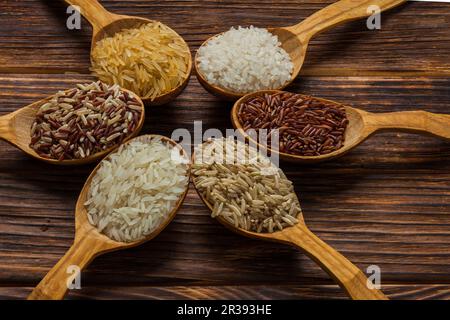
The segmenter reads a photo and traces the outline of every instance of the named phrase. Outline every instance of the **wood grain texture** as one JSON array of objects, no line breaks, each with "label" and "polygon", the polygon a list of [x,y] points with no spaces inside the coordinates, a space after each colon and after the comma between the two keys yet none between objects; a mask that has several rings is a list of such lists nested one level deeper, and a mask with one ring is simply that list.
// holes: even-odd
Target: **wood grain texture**
[{"label": "wood grain texture", "polygon": [[[392,299],[449,299],[450,271],[450,144],[435,138],[402,133],[383,133],[370,139],[341,159],[328,163],[304,166],[282,163],[282,167],[293,181],[303,207],[306,222],[313,231],[363,270],[373,264],[380,265],[386,294]],[[167,230],[150,243],[137,248],[100,257],[84,272],[82,284],[87,288],[72,298],[200,298],[204,297],[245,298],[346,298],[325,273],[299,251],[283,245],[251,240],[234,235],[211,218],[192,187],[182,208]],[[419,109],[437,113],[450,113],[450,33],[450,12],[448,4],[411,3],[383,15],[382,31],[366,31],[363,22],[356,22],[329,31],[313,39],[302,76],[288,89],[341,102],[370,112],[389,112]],[[73,241],[75,203],[85,180],[94,165],[65,169],[34,161],[0,140],[0,298],[25,298],[48,271],[62,256]],[[62,1],[7,0],[0,2],[0,116],[78,83],[94,79],[86,74],[66,74],[67,70],[88,73],[90,30],[69,31],[64,28],[66,15]],[[301,20],[332,1],[307,0],[259,1],[168,1],[104,0],[105,7],[117,13],[157,17],[183,35],[193,50],[209,36],[238,24],[284,26]],[[186,128],[192,132],[194,120],[203,120],[203,128],[232,128],[229,118],[232,104],[220,101],[210,95],[192,78],[187,90],[175,101],[166,106],[147,109],[146,122],[142,133],[170,135],[175,128]]]},{"label": "wood grain texture", "polygon": [[[388,74],[397,73],[417,75],[448,75],[450,71],[450,63],[447,57],[450,47],[450,4],[440,3],[407,3],[407,4],[382,14],[382,29],[378,31],[367,30],[365,21],[358,21],[343,25],[322,34],[312,40],[301,75],[347,75]],[[91,34],[90,24],[83,20],[81,31],[77,30],[71,31],[66,28],[66,7],[62,0],[26,0],[22,1],[4,0],[1,5],[0,70],[4,72],[38,73],[58,73],[73,71],[86,73],[88,69]],[[193,50],[199,47],[204,40],[235,25],[254,25],[262,27],[280,27],[298,23],[318,10],[335,1],[331,0],[293,0],[279,1],[263,0],[259,1],[181,0],[147,1],[125,0],[106,0],[102,2],[107,9],[115,13],[140,16],[151,19],[157,19],[167,24],[184,37]]]},{"label": "wood grain texture", "polygon": [[[162,286],[149,287],[143,286],[121,288],[99,287],[85,287],[80,290],[69,292],[68,299],[73,300],[85,299],[118,300],[127,299],[144,300],[148,299],[159,300],[200,300],[208,300],[213,299],[228,300],[253,299],[264,300],[283,299],[283,300],[306,299],[337,299],[341,300],[346,298],[339,287],[334,285],[283,286],[277,285],[264,285],[252,286],[170,286],[166,287]],[[403,300],[418,299],[416,300],[433,299],[450,299],[450,287],[447,285],[389,285],[382,288],[394,299]],[[20,299],[29,292],[33,288],[19,287],[0,287],[0,299]],[[125,290],[128,295],[123,295]]]},{"label": "wood grain texture", "polygon": [[[371,139],[340,160],[315,166],[282,165],[294,183],[303,205],[305,219],[312,230],[364,270],[370,265],[377,264],[382,268],[382,279],[388,283],[449,284],[450,206],[450,144],[436,139],[406,134],[382,134]],[[114,287],[148,284],[185,285],[237,284],[241,285],[274,284],[331,284],[331,279],[302,254],[286,246],[245,239],[231,233],[209,217],[209,213],[191,187],[182,209],[168,229],[152,242],[137,248],[100,257],[87,269],[84,279],[86,286],[103,285]],[[69,170],[34,162],[5,143],[1,143],[0,162],[0,222],[0,261],[5,262],[0,269],[0,282],[4,285],[35,285],[58,260],[70,245],[73,238],[73,212],[77,196],[92,166]],[[363,77],[334,78],[308,78],[295,85],[295,90],[329,98],[374,111],[411,109],[411,99],[427,111],[443,112],[450,99],[447,93],[447,79],[428,79],[380,78],[369,80]],[[203,119],[205,127],[231,128],[227,119],[231,106],[204,93],[194,80],[187,91],[171,105],[148,112],[143,133],[154,132],[167,135],[176,127],[192,128],[193,121]],[[9,76],[0,79],[0,99],[5,111],[13,110],[24,102],[88,78],[63,76]]]}]

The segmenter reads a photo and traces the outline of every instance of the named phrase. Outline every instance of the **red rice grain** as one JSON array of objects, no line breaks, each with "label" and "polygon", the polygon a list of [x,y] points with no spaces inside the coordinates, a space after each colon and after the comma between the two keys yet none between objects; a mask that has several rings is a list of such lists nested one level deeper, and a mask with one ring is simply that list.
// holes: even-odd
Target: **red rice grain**
[{"label": "red rice grain", "polygon": [[274,130],[279,130],[279,150],[283,153],[304,156],[317,156],[331,153],[341,148],[345,141],[345,132],[349,122],[344,107],[305,95],[283,92],[271,94],[266,94],[252,98],[242,103],[238,111],[238,118],[240,123],[245,131],[252,130],[267,129],[269,138],[266,144],[270,145]]}]

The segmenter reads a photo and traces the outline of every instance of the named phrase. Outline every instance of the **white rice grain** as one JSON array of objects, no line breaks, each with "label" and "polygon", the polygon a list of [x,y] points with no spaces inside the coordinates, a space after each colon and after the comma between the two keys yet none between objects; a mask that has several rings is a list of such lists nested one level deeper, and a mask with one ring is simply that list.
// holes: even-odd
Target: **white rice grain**
[{"label": "white rice grain", "polygon": [[282,47],[277,36],[272,34],[267,29],[251,27],[247,28],[240,27],[236,28],[232,28],[228,31],[213,38],[198,49],[197,61],[200,73],[209,83],[234,92],[243,94],[266,89],[276,89],[281,87],[289,81],[293,72],[293,64],[289,55]]},{"label": "white rice grain", "polygon": [[173,147],[169,144],[155,138],[149,142],[133,141],[120,147],[118,151],[102,161],[101,166],[92,180],[89,192],[85,204],[88,214],[88,219],[98,230],[114,240],[122,242],[134,242],[144,238],[155,230],[167,219],[169,214],[175,207],[186,189],[189,181],[187,164],[172,160],[172,153]]}]

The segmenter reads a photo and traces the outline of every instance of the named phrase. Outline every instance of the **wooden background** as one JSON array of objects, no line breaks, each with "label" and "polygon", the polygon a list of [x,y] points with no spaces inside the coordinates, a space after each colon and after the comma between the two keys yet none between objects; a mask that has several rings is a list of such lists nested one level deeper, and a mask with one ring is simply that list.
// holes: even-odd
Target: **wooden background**
[{"label": "wooden background", "polygon": [[[381,267],[384,292],[392,299],[450,299],[450,143],[433,138],[400,133],[384,133],[376,136],[340,160],[315,166],[282,165],[289,177],[293,180],[302,203],[306,221],[312,230],[364,270],[374,264]],[[141,247],[100,257],[83,274],[81,291],[69,293],[68,298],[118,299],[217,298],[297,299],[302,298],[347,298],[330,278],[303,254],[290,247],[246,239],[230,232],[214,221],[191,188],[185,203],[175,220],[157,239]],[[304,69],[290,90],[332,99],[374,112],[421,109],[433,112],[450,113],[450,3],[410,3],[382,15],[382,31],[368,31],[363,20],[340,26],[312,40]],[[0,142],[0,299],[23,299],[70,246],[74,232],[73,211],[78,194],[92,167],[60,168],[34,161],[4,142]],[[0,114],[5,114],[60,90],[88,80],[90,28],[84,20],[81,31],[68,31],[65,26],[65,7],[63,1],[21,0],[1,0],[0,5]],[[333,1],[309,0],[158,1],[104,0],[104,6],[115,12],[162,20],[184,36],[194,52],[205,39],[234,25],[281,26],[296,23]],[[193,77],[186,91],[171,105],[149,109],[143,133],[170,134],[176,128],[193,128],[193,120],[202,120],[205,128],[230,128],[229,115],[231,104],[222,102],[205,92]]]}]

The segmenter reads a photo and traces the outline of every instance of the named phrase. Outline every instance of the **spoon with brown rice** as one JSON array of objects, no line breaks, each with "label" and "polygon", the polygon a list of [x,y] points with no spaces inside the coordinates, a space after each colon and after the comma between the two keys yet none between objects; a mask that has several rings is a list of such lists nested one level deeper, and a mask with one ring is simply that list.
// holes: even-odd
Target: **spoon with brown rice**
[{"label": "spoon with brown rice", "polygon": [[216,218],[229,229],[237,233],[252,238],[284,243],[297,247],[310,257],[339,284],[352,299],[365,300],[388,299],[380,290],[368,288],[367,279],[363,272],[342,255],[325,243],[307,228],[303,218],[299,201],[296,195],[291,181],[287,179],[282,170],[273,165],[269,159],[259,154],[256,149],[230,139],[215,139],[207,142],[197,148],[194,155],[192,172],[194,185],[202,199],[212,212],[212,216]]},{"label": "spoon with brown rice", "polygon": [[190,160],[184,149],[174,141],[166,137],[153,135],[144,135],[131,140],[109,155],[96,167],[85,183],[76,205],[75,218],[75,241],[64,256],[48,273],[27,298],[31,300],[62,300],[68,291],[68,268],[76,265],[81,271],[96,257],[108,252],[135,247],[153,239],[172,221],[186,196],[189,184]]}]

